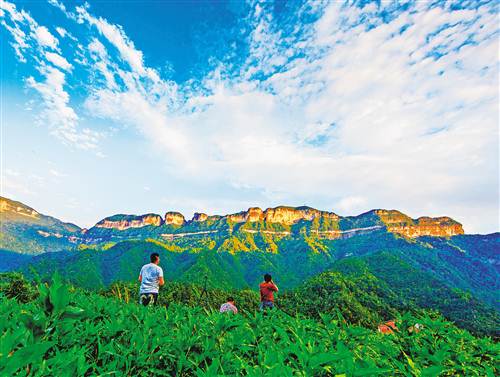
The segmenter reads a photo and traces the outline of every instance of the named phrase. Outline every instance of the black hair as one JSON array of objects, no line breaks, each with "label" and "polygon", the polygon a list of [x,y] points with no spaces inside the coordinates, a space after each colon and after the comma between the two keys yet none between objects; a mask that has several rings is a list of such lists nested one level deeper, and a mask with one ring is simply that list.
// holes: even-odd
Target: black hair
[{"label": "black hair", "polygon": [[234,298],[232,297],[228,297],[227,300],[227,302],[234,302]]},{"label": "black hair", "polygon": [[157,253],[153,253],[150,255],[150,259],[151,263],[155,263],[159,258],[159,254]]},{"label": "black hair", "polygon": [[272,280],[272,276],[270,274],[266,274],[264,275],[264,279],[266,282],[270,282]]}]

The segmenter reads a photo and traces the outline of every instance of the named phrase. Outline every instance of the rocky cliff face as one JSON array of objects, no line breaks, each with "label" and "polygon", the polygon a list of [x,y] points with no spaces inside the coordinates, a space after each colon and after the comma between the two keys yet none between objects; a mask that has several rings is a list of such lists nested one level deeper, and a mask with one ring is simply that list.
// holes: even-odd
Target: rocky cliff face
[{"label": "rocky cliff face", "polygon": [[392,210],[377,210],[375,212],[387,228],[389,232],[400,234],[406,237],[413,238],[424,236],[448,237],[461,234],[465,234],[461,224],[448,217],[439,217],[435,218],[425,217],[421,217],[417,219],[413,219],[398,211]]},{"label": "rocky cliff face", "polygon": [[184,225],[186,221],[184,217],[181,213],[177,212],[167,212],[165,215],[165,225],[171,225],[180,226]]},{"label": "rocky cliff face", "polygon": [[208,215],[204,213],[194,213],[192,220],[192,221],[197,222],[203,222],[207,220],[208,219]]},{"label": "rocky cliff face", "polygon": [[272,223],[279,223],[289,225],[291,225],[301,220],[311,220],[320,212],[315,210],[314,211],[308,210],[301,210],[290,207],[283,207],[270,208],[265,211],[265,221]]},{"label": "rocky cliff face", "polygon": [[248,211],[243,211],[235,214],[231,214],[226,216],[227,220],[233,222],[237,223],[250,222],[257,222],[263,220],[265,217],[264,211],[261,209],[257,207],[253,207],[246,210]]},{"label": "rocky cliff face", "polygon": [[6,198],[0,197],[0,212],[3,219],[16,220],[14,219],[33,221],[41,218],[39,213],[33,209],[19,202],[13,201]]},{"label": "rocky cliff face", "polygon": [[269,223],[277,223],[287,225],[292,225],[301,220],[311,221],[316,218],[326,217],[330,219],[339,219],[339,216],[330,212],[321,211],[307,207],[296,207],[298,208],[281,206],[274,208],[269,208],[264,211],[257,207],[250,208],[246,211],[241,212],[227,216],[227,219],[233,222],[239,223],[244,222],[250,222],[265,221]]},{"label": "rocky cliff face", "polygon": [[317,218],[326,218],[335,220],[339,220],[339,216],[334,213],[330,212],[320,211],[312,208],[306,207],[297,207],[299,208],[287,207],[282,206],[280,207],[272,208],[265,210],[265,220],[271,223],[280,223],[288,225],[294,224],[301,220],[311,221]]},{"label": "rocky cliff face", "polygon": [[121,230],[125,230],[131,228],[138,228],[150,225],[156,226],[160,226],[163,221],[161,216],[153,214],[147,214],[149,215],[135,216],[118,215],[103,219],[94,226],[100,228],[112,229]]},{"label": "rocky cliff face", "polygon": [[260,221],[265,217],[264,213],[262,209],[258,207],[252,207],[251,209],[250,207],[246,213],[246,221],[252,222],[256,222]]},{"label": "rocky cliff face", "polygon": [[[213,216],[202,213],[195,213],[191,220],[187,221],[180,212],[166,212],[164,220],[160,215],[150,214],[140,216],[118,215],[106,218],[96,224],[96,228],[123,230],[148,226],[173,225],[179,227],[199,224],[203,223],[204,231],[213,227],[223,230],[226,223],[249,223],[262,222],[270,224],[281,224],[287,226],[291,226],[301,221],[312,222],[317,220],[316,225],[312,224],[310,232],[320,237],[334,238],[345,237],[370,231],[376,231],[385,227],[389,232],[400,234],[406,237],[413,238],[421,236],[436,236],[447,237],[464,233],[461,224],[448,217],[440,217],[436,218],[424,217],[415,220],[397,210],[374,210],[356,217],[342,218],[332,212],[322,211],[308,207],[294,207],[281,206],[274,208],[262,209],[257,207],[253,207],[241,212],[224,216]],[[243,231],[254,232],[258,230],[247,228]],[[189,230],[190,234],[197,229],[195,228]],[[342,222],[342,228],[338,227]],[[321,228],[317,227],[321,224]]]}]

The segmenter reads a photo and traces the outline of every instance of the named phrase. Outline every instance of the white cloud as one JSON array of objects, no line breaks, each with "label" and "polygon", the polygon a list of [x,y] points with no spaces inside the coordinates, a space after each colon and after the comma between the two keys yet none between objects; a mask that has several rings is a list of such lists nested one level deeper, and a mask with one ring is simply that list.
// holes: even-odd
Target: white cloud
[{"label": "white cloud", "polygon": [[48,0],[49,4],[50,4],[58,8],[62,11],[65,12],[67,11],[65,6],[62,2],[55,0]]},{"label": "white cloud", "polygon": [[59,35],[64,38],[64,36],[65,38],[68,34],[67,30],[61,27],[56,27],[56,30]]},{"label": "white cloud", "polygon": [[[203,81],[210,94],[191,93],[183,111],[171,112],[163,102],[151,99],[144,87],[150,84],[142,56],[120,28],[80,10],[81,17],[96,27],[120,52],[122,59],[128,62],[131,76],[123,69],[106,65],[123,79],[127,86],[121,90],[115,90],[108,79],[108,88],[95,91],[87,101],[87,108],[99,116],[134,125],[164,153],[172,166],[181,166],[186,179],[213,182],[231,180],[232,185],[255,188],[282,198],[313,197],[332,204],[341,211],[361,211],[384,206],[405,210],[415,217],[427,213],[452,215],[465,223],[467,230],[476,230],[477,224],[466,219],[488,213],[484,228],[495,229],[493,214],[488,208],[497,202],[497,179],[489,173],[492,165],[498,167],[496,141],[498,114],[498,74],[496,41],[490,36],[497,30],[493,16],[485,6],[476,10],[452,11],[440,8],[428,9],[419,5],[413,10],[403,12],[387,23],[382,22],[373,5],[364,9],[342,7],[336,2],[327,4],[318,21],[299,33],[308,37],[295,44],[293,35],[285,37],[274,27],[272,16],[259,6],[256,10],[255,28],[250,38],[250,55],[238,78],[218,69]],[[483,204],[457,205],[466,201],[469,192],[480,184],[488,198]],[[467,35],[472,35],[474,42],[464,45]],[[437,47],[442,57],[433,57]],[[268,77],[262,82],[252,77]],[[365,22],[374,25],[366,31]],[[142,82],[133,79],[142,76]]]},{"label": "white cloud", "polygon": [[[11,34],[14,40],[12,44],[20,62],[27,62],[25,52],[29,52],[31,61],[42,77],[38,80],[31,76],[26,79],[27,86],[36,90],[42,97],[44,109],[38,118],[41,123],[47,123],[51,133],[67,145],[71,145],[78,148],[97,151],[97,144],[104,134],[90,129],[79,129],[78,124],[79,118],[74,109],[70,104],[70,94],[65,90],[66,80],[66,75],[62,70],[70,72],[73,67],[61,53],[58,39],[50,33],[47,27],[39,25],[25,10],[18,10],[14,4],[1,0],[0,7],[4,12],[2,24]],[[61,33],[62,29],[57,31]]]},{"label": "white cloud", "polygon": [[17,10],[15,5],[1,0],[0,3],[0,10],[2,11],[1,18],[2,18],[1,25],[5,27],[10,34],[12,35],[13,39],[10,43],[14,49],[17,57],[21,62],[26,62],[26,59],[23,54],[25,49],[29,48],[28,38],[26,34],[22,29],[20,24],[24,22],[29,22],[30,20],[24,12]]},{"label": "white cloud", "polygon": [[141,76],[145,76],[155,82],[160,81],[160,79],[156,71],[153,69],[145,67],[143,60],[143,53],[135,48],[134,44],[126,35],[122,28],[119,26],[111,24],[104,19],[94,17],[88,13],[85,7],[76,7],[78,17],[81,22],[86,21],[91,25],[96,27],[99,32],[112,44],[117,48],[122,59],[128,63],[133,73],[134,72]]},{"label": "white cloud", "polygon": [[0,171],[0,195],[2,196],[19,200],[19,196],[36,196],[40,188],[44,187],[45,183],[44,178],[34,174],[21,174],[21,172],[10,169],[2,169]]},{"label": "white cloud", "polygon": [[[77,60],[93,73],[84,105],[88,115],[134,127],[158,150],[170,172],[193,184],[230,185],[260,192],[270,200],[302,200],[331,205],[331,210],[360,212],[376,207],[399,208],[413,216],[448,214],[465,223],[467,231],[498,230],[498,34],[497,15],[489,4],[473,9],[453,10],[445,3],[435,6],[424,2],[410,3],[404,10],[389,3],[369,4],[362,8],[343,5],[339,2],[314,3],[301,8],[301,13],[315,12],[316,21],[290,27],[285,32],[266,5],[256,5],[250,18],[249,55],[242,67],[232,70],[232,65],[223,62],[196,86],[181,86],[161,78],[156,70],[147,66],[143,54],[120,26],[91,14],[88,6],[78,7],[72,14],[58,1],[50,0],[70,18],[90,28],[90,43],[77,49]],[[77,131],[78,115],[70,105],[65,73],[55,67],[41,64],[40,71],[45,81],[27,80],[41,94],[47,108],[45,115],[60,140],[94,148],[100,136],[91,130]],[[9,25],[17,53],[21,54],[26,48],[26,36],[14,21]],[[56,49],[57,43],[39,36],[40,47]],[[52,61],[59,69],[67,68]]]},{"label": "white cloud", "polygon": [[48,47],[52,49],[57,50],[58,46],[58,42],[57,38],[54,37],[45,26],[39,26],[35,28],[34,32],[34,36],[35,38],[41,46]]},{"label": "white cloud", "polygon": [[23,195],[36,195],[35,191],[32,190],[32,185],[23,183],[18,180],[11,177],[2,177],[0,191],[0,195],[5,197],[14,198],[18,198],[20,194]]},{"label": "white cloud", "polygon": [[362,197],[352,196],[348,196],[343,198],[336,204],[335,208],[338,209],[338,214],[345,215],[349,215],[357,213],[361,213],[365,209],[368,202],[366,198]]},{"label": "white cloud", "polygon": [[97,148],[97,144],[102,135],[98,132],[87,129],[77,130],[78,118],[77,114],[69,104],[69,94],[64,90],[65,80],[65,74],[61,71],[51,66],[43,65],[39,68],[41,75],[46,79],[43,81],[37,81],[32,77],[27,78],[27,85],[37,91],[41,96],[45,104],[45,108],[41,115],[41,120],[45,121],[50,125],[52,134],[66,144],[75,146],[82,149],[92,150]]},{"label": "white cloud", "polygon": [[78,42],[77,38],[75,37],[69,32],[64,28],[58,26],[58,27],[55,28],[57,33],[63,38],[67,38],[74,42]]},{"label": "white cloud", "polygon": [[45,55],[46,59],[53,64],[58,67],[63,69],[64,70],[69,71],[73,68],[71,64],[63,57],[60,55],[56,53],[50,52],[46,52]]}]

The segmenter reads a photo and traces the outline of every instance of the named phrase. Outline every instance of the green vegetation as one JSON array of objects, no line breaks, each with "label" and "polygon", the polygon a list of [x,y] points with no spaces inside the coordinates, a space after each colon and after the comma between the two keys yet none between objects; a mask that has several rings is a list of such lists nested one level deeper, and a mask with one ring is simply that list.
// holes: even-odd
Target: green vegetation
[{"label": "green vegetation", "polygon": [[[168,306],[172,303],[180,304],[191,307],[202,307],[208,310],[212,308],[217,308],[226,301],[228,297],[233,297],[237,303],[238,311],[251,312],[256,310],[260,297],[257,291],[248,289],[242,290],[226,290],[215,288],[207,288],[204,293],[204,287],[198,284],[175,282],[169,282],[161,288],[158,305],[163,306]],[[126,303],[136,302],[138,299],[138,283],[117,282],[105,289],[98,291],[102,296],[117,298]]]},{"label": "green vegetation", "polygon": [[397,310],[389,304],[393,299],[394,294],[386,285],[371,274],[366,272],[353,277],[349,277],[339,272],[325,272],[309,280],[296,289],[284,293],[279,299],[279,307],[291,314],[299,313],[309,317],[320,319],[323,313],[340,313],[349,323],[371,328],[376,328],[378,324],[393,318],[397,315]]},{"label": "green vegetation", "polygon": [[361,258],[348,258],[336,262],[332,268],[347,275],[348,279],[354,279],[367,273],[372,274],[379,281],[378,285],[385,288],[388,303],[399,310],[415,310],[419,308],[434,309],[439,311],[449,319],[454,321],[457,325],[479,334],[487,334],[500,336],[500,314],[497,310],[474,297],[467,292],[456,288],[451,288],[443,282],[435,278],[433,274],[422,271],[411,264],[389,253],[380,253]]},{"label": "green vegetation", "polygon": [[[477,338],[437,316],[397,316],[398,331],[386,336],[373,330],[351,324],[338,313],[322,314],[316,319],[288,315],[279,310],[264,315],[253,311],[236,315],[215,313],[204,309],[171,303],[168,307],[146,308],[136,304],[66,286],[56,277],[50,285],[28,286],[37,292],[32,298],[19,301],[7,294],[13,284],[19,284],[19,279],[0,284],[0,376],[80,376],[103,375],[154,376],[170,375],[183,376],[244,375],[255,376],[453,376],[457,375],[478,376],[498,376],[499,347],[489,338]],[[417,332],[414,327],[417,322],[423,327]]]},{"label": "green vegetation", "polygon": [[[209,288],[227,290],[257,288],[264,273],[271,272],[283,292],[293,289],[309,290],[301,287],[304,282],[327,270],[342,273],[344,284],[340,280],[336,283],[333,274],[323,285],[327,287],[352,287],[351,294],[343,298],[336,296],[334,302],[349,307],[356,304],[349,297],[363,298],[367,296],[365,292],[370,292],[370,296],[383,298],[383,303],[399,311],[414,311],[420,308],[437,310],[460,326],[478,334],[489,334],[499,336],[500,318],[498,310],[478,298],[474,292],[481,292],[483,296],[490,297],[498,283],[494,278],[496,271],[485,262],[481,264],[485,282],[489,282],[491,286],[479,285],[477,273],[465,272],[461,276],[469,276],[471,283],[462,282],[459,288],[460,271],[467,265],[449,252],[451,264],[442,260],[443,246],[431,248],[429,242],[410,243],[403,239],[387,235],[365,235],[343,240],[321,240],[313,237],[273,239],[268,235],[251,235],[258,249],[245,252],[236,252],[230,248],[242,243],[250,245],[244,238],[230,237],[225,240],[237,240],[224,252],[215,240],[198,240],[190,250],[187,245],[179,242],[137,241],[120,242],[106,250],[84,250],[62,253],[51,253],[36,257],[23,270],[29,277],[37,276],[46,281],[56,272],[76,286],[96,290],[105,288],[118,281],[135,282],[141,266],[148,262],[150,253],[159,252],[167,281],[173,281],[185,284],[202,284],[206,275]],[[374,303],[360,302],[362,306],[370,310],[372,318],[367,322],[358,322],[367,326],[387,317],[382,309]],[[482,256],[466,243],[460,247],[469,250],[467,257],[476,261]],[[279,249],[278,253],[262,251],[271,241]],[[300,306],[314,308],[318,303],[324,310],[323,301],[309,303]],[[369,283],[378,286],[376,293],[365,284]],[[454,246],[449,239],[445,245]],[[297,311],[290,305],[292,314]],[[346,317],[356,320],[346,313]]]}]

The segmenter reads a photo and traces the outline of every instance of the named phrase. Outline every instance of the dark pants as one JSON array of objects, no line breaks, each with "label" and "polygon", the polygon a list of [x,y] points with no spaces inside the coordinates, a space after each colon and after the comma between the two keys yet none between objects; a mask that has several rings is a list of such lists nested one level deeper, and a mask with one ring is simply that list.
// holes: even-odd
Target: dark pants
[{"label": "dark pants", "polygon": [[260,306],[260,310],[273,309],[274,307],[274,303],[272,301],[262,300]]},{"label": "dark pants", "polygon": [[145,306],[154,305],[156,306],[158,302],[158,293],[141,293],[140,296],[139,303]]}]

